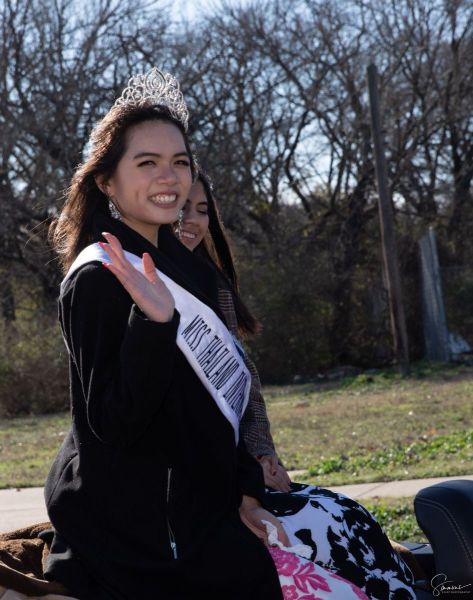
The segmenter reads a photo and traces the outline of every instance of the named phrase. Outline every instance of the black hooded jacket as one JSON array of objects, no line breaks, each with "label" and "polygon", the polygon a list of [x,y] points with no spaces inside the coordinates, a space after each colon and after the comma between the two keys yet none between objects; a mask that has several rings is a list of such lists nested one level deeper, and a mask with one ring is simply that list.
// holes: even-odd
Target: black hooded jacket
[{"label": "black hooded jacket", "polygon": [[[73,595],[83,600],[187,599],[201,597],[212,599],[282,599],[278,576],[266,547],[240,522],[238,511],[242,493],[263,500],[264,484],[260,466],[248,453],[242,441],[236,447],[233,430],[176,345],[179,316],[177,310],[169,323],[152,322],[143,315],[114,275],[98,262],[84,264],[66,280],[59,299],[59,318],[70,356],[71,404],[72,425],[48,476],[45,492],[47,506],[55,535],[46,576],[64,584]],[[149,251],[157,267],[217,312],[217,272],[197,258],[176,239],[168,227],[160,227],[158,249],[122,223],[101,215],[95,219],[95,240],[102,240],[101,231],[115,233],[125,249],[139,256]]]}]

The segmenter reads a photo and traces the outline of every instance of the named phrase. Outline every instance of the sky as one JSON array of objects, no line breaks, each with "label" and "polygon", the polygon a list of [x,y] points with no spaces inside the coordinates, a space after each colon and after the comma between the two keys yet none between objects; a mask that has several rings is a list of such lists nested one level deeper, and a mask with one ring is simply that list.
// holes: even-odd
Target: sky
[{"label": "sky", "polygon": [[175,18],[182,17],[189,20],[194,19],[196,15],[201,9],[205,9],[206,0],[175,0],[171,5],[173,14]]},{"label": "sky", "polygon": [[[221,4],[221,0],[174,0],[171,5],[172,11],[175,18],[184,17],[187,19],[191,20],[207,12],[212,12],[212,9]],[[247,4],[249,0],[230,0],[232,4],[238,5]]]}]

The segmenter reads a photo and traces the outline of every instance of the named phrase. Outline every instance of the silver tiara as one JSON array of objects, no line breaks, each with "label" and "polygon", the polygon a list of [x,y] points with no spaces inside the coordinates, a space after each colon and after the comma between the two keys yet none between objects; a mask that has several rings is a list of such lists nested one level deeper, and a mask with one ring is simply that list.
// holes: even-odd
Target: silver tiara
[{"label": "silver tiara", "polygon": [[174,118],[180,122],[187,132],[189,113],[177,79],[169,73],[163,73],[154,66],[150,71],[144,74],[134,76],[129,79],[128,85],[123,91],[121,95],[116,101],[113,106],[135,106],[156,105],[166,107]]}]

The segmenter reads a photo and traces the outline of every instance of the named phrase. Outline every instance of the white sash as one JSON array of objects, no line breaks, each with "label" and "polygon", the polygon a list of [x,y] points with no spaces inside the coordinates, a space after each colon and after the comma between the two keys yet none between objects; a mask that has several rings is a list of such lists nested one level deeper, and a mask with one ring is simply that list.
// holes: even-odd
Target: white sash
[{"label": "white sash", "polygon": [[[156,269],[159,276],[167,286],[174,299],[176,308],[180,314],[180,321],[177,333],[176,343],[205,387],[214,399],[222,413],[232,425],[237,443],[239,436],[239,422],[247,406],[251,381],[251,376],[245,365],[240,347],[225,325],[212,309],[166,275]],[[71,266],[62,283],[61,287],[71,274],[86,263],[95,261],[110,262],[110,256],[97,244],[91,244],[80,253]],[[141,258],[124,250],[125,256],[136,269],[143,272]]]}]

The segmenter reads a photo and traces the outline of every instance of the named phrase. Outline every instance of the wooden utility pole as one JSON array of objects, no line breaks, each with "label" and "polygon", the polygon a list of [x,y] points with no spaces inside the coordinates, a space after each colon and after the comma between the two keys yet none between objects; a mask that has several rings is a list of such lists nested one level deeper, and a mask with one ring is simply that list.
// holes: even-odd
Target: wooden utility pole
[{"label": "wooden utility pole", "polygon": [[402,297],[394,225],[391,196],[389,191],[386,165],[381,127],[380,116],[378,86],[378,73],[375,64],[370,64],[367,71],[371,119],[371,127],[374,149],[376,177],[379,199],[379,211],[383,256],[389,299],[391,324],[394,341],[395,351],[402,375],[409,375],[409,356],[407,332]]}]

